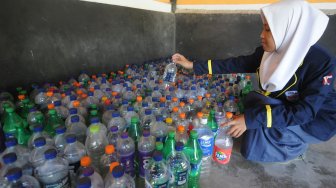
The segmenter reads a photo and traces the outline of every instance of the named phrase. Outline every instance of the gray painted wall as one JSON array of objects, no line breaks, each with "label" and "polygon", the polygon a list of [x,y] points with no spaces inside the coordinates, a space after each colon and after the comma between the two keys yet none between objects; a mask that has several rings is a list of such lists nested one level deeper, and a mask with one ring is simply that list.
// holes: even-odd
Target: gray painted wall
[{"label": "gray painted wall", "polygon": [[[233,56],[244,55],[252,53],[256,47],[260,45],[260,34],[262,27],[262,23],[259,14],[206,14],[184,13],[176,13],[176,50],[181,53],[189,57],[202,60],[211,59],[221,59]],[[322,38],[320,39],[319,44],[329,49],[332,54],[336,55],[336,15],[331,15],[327,29]]]},{"label": "gray painted wall", "polygon": [[72,76],[77,76],[81,70],[85,70],[89,73],[95,73],[118,70],[128,63],[142,63],[147,60],[169,56],[174,52],[175,43],[175,16],[171,13],[166,13],[116,6],[73,0],[2,0],[0,8],[0,89],[10,89],[16,86],[34,83],[51,82],[68,79]]}]

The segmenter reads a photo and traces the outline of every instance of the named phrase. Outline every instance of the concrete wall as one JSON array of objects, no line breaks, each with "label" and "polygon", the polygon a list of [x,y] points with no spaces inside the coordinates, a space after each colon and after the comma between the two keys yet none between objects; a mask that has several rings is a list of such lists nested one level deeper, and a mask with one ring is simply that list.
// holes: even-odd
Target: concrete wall
[{"label": "concrete wall", "polygon": [[0,89],[9,89],[21,85],[25,85],[33,83],[53,82],[68,79],[72,76],[77,76],[81,70],[85,70],[89,73],[95,73],[118,70],[128,63],[141,63],[146,60],[169,56],[174,52],[175,43],[175,25],[174,14],[109,5],[73,0],[2,0],[0,8]]}]

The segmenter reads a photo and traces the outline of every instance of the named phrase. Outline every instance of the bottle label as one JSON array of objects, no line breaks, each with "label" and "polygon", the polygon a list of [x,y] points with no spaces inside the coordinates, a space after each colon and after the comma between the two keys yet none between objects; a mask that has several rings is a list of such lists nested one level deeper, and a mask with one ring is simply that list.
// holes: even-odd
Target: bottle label
[{"label": "bottle label", "polygon": [[218,163],[223,164],[227,164],[230,160],[231,155],[232,151],[232,147],[227,149],[222,149],[215,145],[213,155],[213,160],[217,162]]},{"label": "bottle label", "polygon": [[167,72],[165,77],[164,80],[164,81],[169,82],[174,82],[175,74],[170,72]]},{"label": "bottle label", "polygon": [[169,184],[169,181],[163,182],[165,183],[159,184],[151,185],[149,181],[148,183],[147,179],[145,182],[146,186],[144,187],[149,188],[168,188]]},{"label": "bottle label", "polygon": [[140,152],[139,150],[139,154],[140,170],[140,176],[143,177],[145,176],[145,171],[148,167],[150,161],[152,157],[153,152]]},{"label": "bottle label", "polygon": [[69,174],[60,180],[54,183],[43,184],[43,188],[70,188],[70,179]]},{"label": "bottle label", "polygon": [[202,150],[203,154],[203,156],[211,156],[213,151],[214,139],[213,137],[211,137],[209,138],[204,139],[200,138],[199,137],[198,141]]},{"label": "bottle label", "polygon": [[134,177],[135,175],[134,161],[135,155],[133,152],[131,155],[124,156],[120,156],[120,160],[121,164],[125,169],[125,172],[131,176]]},{"label": "bottle label", "polygon": [[177,186],[179,186],[183,185],[187,183],[187,176],[188,172],[187,170],[182,172],[177,172],[176,175],[175,180],[177,181],[175,181]]}]

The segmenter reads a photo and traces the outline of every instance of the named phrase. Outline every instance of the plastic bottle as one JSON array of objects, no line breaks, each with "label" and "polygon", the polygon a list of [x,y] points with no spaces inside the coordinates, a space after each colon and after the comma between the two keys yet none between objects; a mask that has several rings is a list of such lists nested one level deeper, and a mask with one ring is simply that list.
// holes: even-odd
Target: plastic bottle
[{"label": "plastic bottle", "polygon": [[134,163],[135,157],[135,145],[133,140],[129,137],[127,132],[125,132],[121,134],[121,137],[117,144],[117,148],[119,155],[118,157],[122,166],[125,168],[125,172],[131,176],[131,177],[135,177],[135,167]]},{"label": "plastic bottle", "polygon": [[83,177],[79,179],[78,178],[76,188],[92,188],[92,186],[91,179],[88,177]]},{"label": "plastic bottle", "polygon": [[83,178],[84,177],[86,177],[90,178],[91,182],[91,188],[100,188],[104,187],[104,183],[102,177],[96,172],[95,171],[92,167],[87,167],[89,168],[84,169],[82,173]]},{"label": "plastic bottle", "polygon": [[178,125],[176,129],[176,134],[175,138],[176,142],[183,142],[181,143],[186,144],[188,140],[188,135],[186,131],[186,127],[185,127],[182,125]]},{"label": "plastic bottle", "polygon": [[61,105],[61,101],[57,100],[59,101],[55,101],[54,106],[55,104],[55,109],[57,113],[61,118],[65,120],[69,115],[69,110],[65,107]]},{"label": "plastic bottle", "polygon": [[67,133],[76,135],[77,140],[82,143],[85,144],[86,135],[87,129],[86,125],[82,122],[80,120],[80,116],[78,115],[73,115],[71,118],[71,123],[67,128]]},{"label": "plastic bottle", "polygon": [[112,170],[113,179],[112,184],[105,185],[105,188],[135,188],[135,184],[134,179],[129,176],[129,175],[124,173],[124,171],[123,167],[119,165],[119,166],[114,167],[113,172]]},{"label": "plastic bottle", "polygon": [[111,163],[116,162],[118,162],[117,154],[113,145],[107,145],[105,148],[105,153],[100,159],[100,170],[102,177],[105,177],[106,175],[109,171]]},{"label": "plastic bottle", "polygon": [[22,145],[18,145],[17,140],[16,138],[7,138],[5,144],[6,148],[0,155],[1,160],[2,158],[5,154],[11,153],[15,153],[20,160],[25,162],[27,165],[28,163],[27,157],[28,159],[30,155],[30,150],[26,147]]},{"label": "plastic bottle", "polygon": [[88,137],[86,139],[85,146],[88,154],[91,158],[93,162],[94,166],[99,166],[100,157],[105,153],[105,148],[107,144],[108,146],[108,141],[105,133],[104,133],[100,131],[100,127],[96,125],[92,125],[94,126],[90,127],[90,133]]},{"label": "plastic bottle", "polygon": [[[107,186],[113,183],[113,178],[114,180],[112,173],[113,169],[117,166],[121,165],[120,164],[119,162],[113,162],[110,164],[110,168],[109,171],[106,175],[104,179],[104,183],[106,187]],[[127,177],[131,178],[130,176]]]},{"label": "plastic bottle", "polygon": [[45,160],[44,156],[44,152],[50,149],[56,149],[52,146],[48,145],[46,145],[46,141],[44,137],[39,137],[34,140],[34,147],[35,147],[31,152],[30,156],[29,157],[29,161],[35,168],[43,164]]},{"label": "plastic bottle", "polygon": [[29,175],[23,175],[22,170],[23,169],[17,168],[13,168],[9,170],[5,176],[7,180],[9,183],[8,187],[13,188],[19,188],[23,187],[32,188],[40,188],[39,182],[33,177]]},{"label": "plastic bottle", "polygon": [[122,117],[121,117],[119,112],[115,111],[112,114],[111,118],[107,125],[108,129],[109,129],[113,126],[117,126],[119,132],[123,132],[126,128],[126,120]]},{"label": "plastic bottle", "polygon": [[83,156],[80,160],[80,166],[77,171],[76,178],[77,179],[79,179],[83,173],[83,171],[87,168],[92,167],[96,172],[100,173],[99,169],[95,166],[93,165],[90,157],[86,155],[87,156]]},{"label": "plastic bottle", "polygon": [[140,118],[139,117],[139,115],[135,112],[133,107],[131,106],[130,105],[127,109],[127,112],[124,117],[126,121],[126,126],[127,128],[130,127],[131,122],[131,118],[134,117]]},{"label": "plastic bottle", "polygon": [[152,160],[151,160],[147,169],[146,168],[145,177],[145,186],[148,188],[165,187],[169,187],[169,182],[170,176],[171,176],[165,163],[163,159],[163,156],[161,152],[157,151],[156,150],[153,154]]},{"label": "plastic bottle", "polygon": [[104,135],[107,135],[107,129],[105,125],[101,123],[100,124],[99,118],[93,118],[92,117],[91,122],[90,126],[87,128],[86,135],[89,136],[90,134],[90,128],[93,126],[97,126],[99,127],[99,131]]},{"label": "plastic bottle", "polygon": [[116,149],[118,141],[119,137],[118,127],[117,126],[113,126],[108,130],[110,130],[107,137],[109,145],[110,144],[112,144]]},{"label": "plastic bottle", "polygon": [[24,161],[17,157],[16,153],[8,153],[4,155],[3,155],[2,159],[3,163],[4,166],[1,168],[0,173],[0,177],[4,177],[7,172],[12,168],[17,167],[23,169],[24,173],[24,174],[28,175],[32,175],[32,167]]},{"label": "plastic bottle", "polygon": [[66,130],[65,126],[60,126],[55,129],[56,134],[53,139],[54,144],[57,150],[58,155],[62,157],[64,155],[64,151],[66,144],[67,146],[66,137]]},{"label": "plastic bottle", "polygon": [[177,70],[176,64],[174,62],[170,62],[165,68],[163,75],[163,79],[162,77],[165,87],[166,85],[166,88],[170,86],[172,82],[173,84],[175,81]]},{"label": "plastic bottle", "polygon": [[85,124],[86,124],[86,123],[85,119],[82,115],[78,114],[78,110],[77,108],[72,108],[70,109],[69,110],[69,116],[66,118],[65,122],[65,126],[68,127],[72,122],[71,123],[71,119],[73,116],[77,116],[78,115],[79,117],[79,121]]},{"label": "plastic bottle", "polygon": [[166,160],[170,154],[175,151],[175,133],[174,131],[170,131],[168,134],[168,137],[164,145],[163,151],[163,155]]},{"label": "plastic bottle", "polygon": [[52,145],[50,146],[54,145],[54,141],[53,140],[47,133],[43,131],[43,125],[35,125],[33,128],[33,133],[30,137],[28,141],[28,147],[30,150],[33,149],[34,141],[36,138],[43,137],[45,138],[47,146],[48,145]]},{"label": "plastic bottle", "polygon": [[42,165],[38,166],[35,170],[35,175],[42,185],[42,187],[61,187],[68,188],[71,186],[69,173],[68,168],[68,161],[65,159],[57,156],[57,153],[55,149],[49,149],[44,153],[45,161]]},{"label": "plastic bottle", "polygon": [[190,168],[190,164],[187,158],[183,152],[184,147],[183,143],[179,142],[177,142],[175,148],[175,152],[170,154],[167,159],[168,168],[172,174],[170,181],[170,185],[173,187],[188,187],[188,180]]},{"label": "plastic bottle", "polygon": [[187,128],[189,124],[189,120],[186,119],[186,113],[183,112],[179,114],[179,118],[178,119],[175,123],[175,125],[176,129],[178,125],[182,125],[183,127]]},{"label": "plastic bottle", "polygon": [[232,115],[237,115],[239,114],[238,109],[238,107],[234,100],[235,99],[234,96],[230,96],[228,102],[227,100],[224,104],[224,109],[226,112],[230,112],[234,114]]},{"label": "plastic bottle", "polygon": [[184,151],[188,158],[190,163],[190,169],[188,186],[191,187],[195,188],[200,187],[199,181],[200,177],[202,164],[202,160],[203,154],[200,146],[197,140],[198,139],[198,135],[196,131],[192,130],[190,133],[190,136],[187,143],[185,149],[184,147]]},{"label": "plastic bottle", "polygon": [[210,109],[210,113],[208,119],[207,124],[212,131],[215,137],[217,135],[218,125],[215,118],[215,110],[212,109],[211,111]]},{"label": "plastic bottle", "polygon": [[179,118],[179,112],[178,114],[179,108],[176,106],[172,108],[171,118],[173,119],[173,122],[177,122]]},{"label": "plastic bottle", "polygon": [[156,121],[150,128],[150,131],[151,135],[155,137],[157,142],[158,141],[165,143],[166,137],[168,133],[167,125],[163,122],[163,117],[161,116],[157,116]]},{"label": "plastic bottle", "polygon": [[155,145],[155,151],[158,151],[162,153],[163,156],[163,143],[161,142],[156,142]]},{"label": "plastic bottle", "polygon": [[138,148],[139,161],[139,165],[140,169],[139,176],[143,178],[145,177],[145,171],[147,168],[150,160],[154,151],[155,147],[155,141],[153,137],[151,136],[149,131],[144,131],[142,135],[142,137],[140,137]]},{"label": "plastic bottle", "polygon": [[[22,127],[20,128],[25,128],[25,124],[22,118],[14,112],[14,109],[10,107],[6,108],[6,110],[7,113],[6,118],[4,122],[3,130],[5,134],[11,134],[16,135],[17,133],[17,128]],[[23,141],[25,142],[21,143],[19,141],[19,144],[27,144],[27,142]]]},{"label": "plastic bottle", "polygon": [[145,111],[145,115],[142,117],[141,126],[142,131],[146,130],[150,130],[151,125],[156,121],[155,117],[152,114],[152,110],[150,109],[146,109]]},{"label": "plastic bottle", "polygon": [[[227,126],[220,126],[217,137],[216,136],[214,150],[212,157],[213,160],[217,165],[220,168],[224,165],[228,164],[230,160],[232,151],[233,143],[232,137],[227,134],[226,133],[229,127]],[[234,115],[230,112],[227,112],[226,115],[227,120],[229,121],[232,119],[232,115]]]},{"label": "plastic bottle", "polygon": [[80,165],[80,161],[82,157],[86,155],[86,151],[85,147],[82,143],[78,142],[76,137],[74,134],[70,134],[66,136],[66,138],[67,144],[64,150],[64,158],[68,160],[70,166],[69,170],[70,170],[71,175],[74,175],[71,173],[77,173],[77,171]]},{"label": "plastic bottle", "polygon": [[64,121],[58,116],[56,110],[52,109],[50,110],[49,110],[48,114],[49,116],[47,120],[47,124],[44,128],[44,129],[50,136],[54,136],[55,134],[55,128],[59,126],[64,125]]},{"label": "plastic bottle", "polygon": [[138,142],[141,136],[141,131],[139,119],[136,117],[132,117],[131,120],[131,124],[128,130],[129,137],[130,136],[133,140],[137,149],[138,146]]},{"label": "plastic bottle", "polygon": [[29,113],[27,117],[27,121],[31,128],[32,127],[35,125],[39,124],[37,117],[38,116],[40,115],[43,116],[42,112],[38,111],[34,106],[33,108],[31,108]]}]

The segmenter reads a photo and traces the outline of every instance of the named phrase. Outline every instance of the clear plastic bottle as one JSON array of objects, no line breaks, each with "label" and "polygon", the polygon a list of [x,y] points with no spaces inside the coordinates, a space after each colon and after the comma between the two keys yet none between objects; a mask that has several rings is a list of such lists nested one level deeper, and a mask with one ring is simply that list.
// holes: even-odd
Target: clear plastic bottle
[{"label": "clear plastic bottle", "polygon": [[107,145],[105,148],[105,153],[100,159],[100,170],[102,177],[105,177],[106,175],[109,171],[111,163],[116,162],[118,162],[117,154],[113,145]]},{"label": "clear plastic bottle", "polygon": [[188,135],[186,131],[187,125],[186,127],[182,125],[178,125],[176,129],[176,133],[175,140],[177,142],[181,142],[185,145],[187,143],[188,139]]},{"label": "clear plastic bottle", "polygon": [[141,129],[144,130],[149,130],[151,126],[156,120],[154,116],[152,115],[152,111],[151,109],[147,109],[145,110],[145,114],[146,115],[142,116],[141,125]]},{"label": "clear plastic bottle", "polygon": [[[39,182],[33,177],[29,175],[23,175],[22,170],[23,169],[17,168],[13,168],[9,170],[5,176],[7,180],[9,183],[8,187],[13,188],[19,188],[23,187],[28,188],[40,188]],[[1,186],[2,188],[2,185]]]},{"label": "clear plastic bottle", "polygon": [[58,115],[64,120],[69,116],[69,110],[65,107],[61,105],[61,101],[57,100],[59,101],[55,101],[54,106],[55,104],[55,110],[56,110]]},{"label": "clear plastic bottle", "polygon": [[47,133],[43,131],[43,125],[35,125],[33,128],[33,133],[30,137],[28,141],[28,147],[29,149],[33,149],[34,141],[35,139],[40,137],[44,137],[47,143],[47,145],[51,145],[51,147],[54,143],[53,140]]},{"label": "clear plastic bottle", "polygon": [[26,162],[24,163],[28,164],[28,159],[30,155],[30,150],[24,146],[22,145],[18,145],[17,140],[16,138],[8,138],[5,143],[6,148],[0,155],[1,160],[4,155],[10,153],[15,153],[20,160]]},{"label": "clear plastic bottle", "polygon": [[179,117],[175,123],[175,125],[176,129],[178,125],[181,125],[185,127],[186,128],[187,128],[189,124],[189,120],[186,119],[186,113],[183,112],[179,114]]},{"label": "clear plastic bottle", "polygon": [[66,138],[67,144],[64,150],[64,158],[68,160],[70,166],[69,170],[70,170],[71,175],[74,175],[71,173],[77,173],[77,171],[80,165],[80,161],[82,157],[86,155],[86,151],[85,146],[81,143],[77,141],[76,135],[72,134],[70,134],[66,136]]},{"label": "clear plastic bottle", "polygon": [[81,176],[90,178],[91,182],[91,188],[100,188],[104,187],[104,183],[102,178],[100,174],[95,171],[92,167],[87,167],[89,168],[84,169]]},{"label": "clear plastic bottle", "polygon": [[190,168],[190,164],[187,158],[183,152],[184,146],[182,142],[178,142],[175,146],[175,151],[177,151],[170,154],[172,155],[168,156],[167,162],[169,170],[172,174],[170,181],[170,185],[173,187],[179,187],[179,188],[183,187],[187,188],[188,186],[188,179]]},{"label": "clear plastic bottle", "polygon": [[131,176],[131,177],[135,177],[135,167],[134,163],[135,157],[135,145],[133,140],[129,137],[127,132],[123,132],[125,133],[122,133],[120,140],[118,141],[117,148],[119,155],[118,157],[122,166],[125,168],[125,172]]},{"label": "clear plastic bottle", "polygon": [[230,112],[234,114],[232,115],[238,115],[239,113],[238,107],[236,103],[235,102],[235,97],[233,96],[229,96],[229,100],[224,103],[224,109],[226,112]]},{"label": "clear plastic bottle", "polygon": [[110,130],[107,137],[108,139],[108,143],[112,145],[116,148],[117,146],[118,141],[119,137],[119,133],[118,128],[117,126],[113,126],[108,130]]},{"label": "clear plastic bottle", "polygon": [[66,144],[67,146],[66,137],[66,130],[65,126],[60,126],[55,129],[56,134],[53,139],[55,147],[56,147],[58,154],[58,155],[62,157],[64,155],[64,151]]},{"label": "clear plastic bottle", "polygon": [[109,121],[111,120],[113,116],[112,115],[114,111],[114,109],[112,105],[108,105],[102,116],[102,123],[106,125],[108,125]]},{"label": "clear plastic bottle", "polygon": [[156,121],[150,128],[150,134],[156,138],[156,141],[162,142],[164,143],[166,139],[168,133],[168,129],[166,124],[163,121],[163,117],[161,116],[157,116]]},{"label": "clear plastic bottle", "polygon": [[135,101],[136,97],[136,96],[130,87],[127,87],[126,91],[127,92],[123,93],[123,99],[130,101]]},{"label": "clear plastic bottle", "polygon": [[88,154],[92,160],[94,166],[99,166],[101,156],[105,153],[105,148],[107,144],[108,146],[108,141],[106,136],[107,135],[100,131],[100,127],[96,125],[92,125],[94,126],[90,127],[90,133],[88,137],[86,139],[85,146]]},{"label": "clear plastic bottle", "polygon": [[131,119],[132,117],[136,117],[139,118],[139,115],[135,112],[133,107],[131,106],[130,105],[127,109],[127,112],[124,117],[126,121],[126,126],[127,128],[130,127],[131,123]]},{"label": "clear plastic bottle", "polygon": [[83,177],[79,179],[78,179],[76,183],[76,188],[92,188],[92,186],[91,179],[88,177]]},{"label": "clear plastic bottle", "polygon": [[92,163],[92,161],[90,157],[86,155],[87,156],[83,156],[80,161],[80,166],[77,171],[76,178],[77,179],[79,179],[83,173],[83,171],[87,168],[91,167],[98,173],[100,173],[99,169],[95,166]]},{"label": "clear plastic bottle", "polygon": [[121,117],[119,112],[115,111],[112,114],[112,118],[110,120],[107,125],[108,130],[109,129],[113,126],[117,126],[119,132],[123,132],[126,128],[126,120],[122,117]]},{"label": "clear plastic bottle", "polygon": [[151,160],[145,173],[145,184],[146,188],[163,187],[169,187],[170,174],[166,165],[163,159],[163,156],[161,152],[157,151],[156,150],[153,154],[152,160]]},{"label": "clear plastic bottle", "polygon": [[37,117],[38,115],[42,115],[43,116],[42,112],[38,111],[34,106],[31,110],[30,108],[27,118],[27,121],[30,126],[30,127],[34,127],[33,126],[38,124],[39,123]]},{"label": "clear plastic bottle", "polygon": [[139,141],[138,147],[139,165],[140,169],[139,176],[143,178],[145,177],[145,170],[147,169],[149,162],[152,157],[155,147],[155,139],[151,136],[149,131],[147,130],[143,132],[142,136]]},{"label": "clear plastic bottle", "polygon": [[43,137],[39,137],[34,140],[34,147],[35,147],[31,152],[30,156],[29,157],[29,161],[35,168],[43,164],[45,160],[44,156],[44,152],[50,149],[56,149],[52,146],[48,145],[46,145],[46,139]]},{"label": "clear plastic bottle", "polygon": [[68,161],[65,159],[57,156],[57,151],[54,149],[49,149],[44,153],[45,161],[42,165],[38,166],[35,170],[35,177],[39,180],[43,187],[59,187],[70,188],[71,186],[69,173],[68,166]]},{"label": "clear plastic bottle", "polygon": [[7,172],[12,168],[17,167],[23,169],[23,173],[27,175],[32,175],[33,172],[31,171],[33,170],[31,166],[24,161],[17,157],[16,153],[6,153],[2,158],[4,166],[1,168],[0,173],[0,177],[4,177]]},{"label": "clear plastic bottle", "polygon": [[78,114],[78,113],[78,109],[76,108],[72,108],[69,110],[69,114],[71,114],[66,118],[65,122],[65,126],[68,127],[72,122],[71,123],[71,119],[73,116],[77,116],[78,115],[79,117],[80,122],[84,123],[85,125],[86,123],[85,119],[82,115]]},{"label": "clear plastic bottle", "polygon": [[107,184],[106,183],[105,188],[135,188],[135,184],[134,179],[127,174],[124,173],[124,171],[123,167],[119,165],[119,166],[114,167],[113,172],[112,170],[113,180],[111,184]]},{"label": "clear plastic bottle", "polygon": [[85,142],[86,137],[87,127],[84,123],[80,121],[80,117],[79,115],[75,115],[71,117],[71,123],[67,128],[67,133],[73,134],[76,135],[78,141],[84,144]]},{"label": "clear plastic bottle", "polygon": [[173,83],[174,83],[176,78],[177,70],[176,64],[174,62],[170,62],[165,68],[165,70],[163,74],[163,79],[162,77],[165,87],[166,85],[166,88],[170,86],[172,82]]}]

